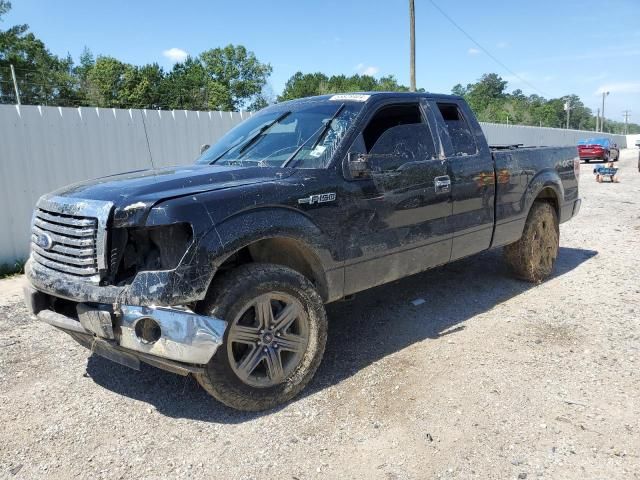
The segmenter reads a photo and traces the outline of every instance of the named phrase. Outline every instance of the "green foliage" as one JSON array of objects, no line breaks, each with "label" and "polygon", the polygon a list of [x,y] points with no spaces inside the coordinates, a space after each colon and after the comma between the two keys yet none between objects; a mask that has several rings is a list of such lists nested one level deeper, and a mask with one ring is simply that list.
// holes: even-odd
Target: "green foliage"
[{"label": "green foliage", "polygon": [[208,104],[209,108],[220,110],[236,110],[245,106],[249,103],[257,101],[266,82],[267,77],[272,73],[272,66],[260,63],[252,52],[248,52],[244,46],[227,45],[223,48],[217,48],[205,51],[200,56],[210,86],[213,82],[216,87],[208,98]]},{"label": "green foliage", "polygon": [[2,21],[2,16],[6,13],[11,9],[11,2],[4,0],[0,0],[0,21]]},{"label": "green foliage", "polygon": [[165,79],[161,88],[162,98],[165,104],[171,108],[182,108],[194,110],[230,110],[263,108],[268,103],[261,93],[272,70],[270,65],[259,62],[255,55],[242,46],[229,45],[223,48],[212,49],[204,52],[199,57],[189,57],[183,62],[176,63]]},{"label": "green foliage", "polygon": [[[276,101],[266,81],[272,72],[271,65],[259,61],[253,52],[240,45],[231,45],[207,50],[174,65],[170,71],[165,71],[156,63],[138,66],[125,63],[113,57],[100,55],[96,56],[85,46],[77,65],[70,56],[62,58],[51,53],[43,42],[30,33],[28,25],[16,25],[0,31],[0,103],[15,103],[15,95],[9,67],[14,65],[22,103],[62,106],[97,106],[101,107],[206,110],[258,110]],[[584,106],[577,94],[548,100],[537,95],[525,96],[520,89],[507,93],[507,82],[494,72],[482,76],[476,83],[453,86],[452,93],[464,97],[481,121],[509,123],[553,127],[566,127],[565,101],[571,104],[570,128],[595,130],[595,118],[592,111]],[[327,75],[321,72],[311,73],[298,72],[290,77],[277,101],[282,101],[316,95],[363,91],[409,91],[408,87],[401,85],[392,75],[378,78],[366,75]],[[606,120],[606,132],[621,133],[624,128],[623,123]],[[11,1],[0,0],[0,23],[11,8]],[[640,133],[640,125],[629,123],[629,133]]]},{"label": "green foliage", "polygon": [[[452,93],[464,97],[481,122],[506,123],[507,117],[512,124],[565,128],[567,120],[567,113],[565,109],[565,103],[570,103],[570,116],[569,127],[573,129],[588,130],[595,130],[595,118],[592,111],[586,107],[579,97],[574,94],[548,100],[538,95],[526,96],[519,88],[507,94],[507,82],[495,73],[483,75],[477,82],[466,86],[458,84],[453,87]],[[605,124],[605,130],[610,133],[623,133],[624,125],[620,122],[615,122],[607,120]],[[640,132],[640,125],[629,124],[629,133]]]},{"label": "green foliage", "polygon": [[6,263],[0,264],[0,279],[1,279],[24,273],[24,268],[26,261],[24,260],[17,260],[12,263]]},{"label": "green foliage", "polygon": [[112,57],[103,56],[99,56],[94,64],[87,73],[88,86],[86,93],[89,103],[99,107],[120,107],[119,98],[125,83],[125,75],[130,72],[131,66],[127,65]]},{"label": "green foliage", "polygon": [[[138,66],[125,63],[113,57],[99,55],[96,59],[87,47],[83,51],[76,66],[70,57],[60,58],[48,51],[43,43],[28,31],[28,25],[17,25],[5,30],[0,30],[0,103],[15,103],[13,84],[11,80],[10,65],[14,65],[22,103],[67,106],[90,106],[124,108],[166,108],[203,110],[218,109],[222,110],[259,109],[268,103],[262,92],[273,69],[269,64],[261,63],[254,54],[242,46],[229,45],[208,50],[195,57],[189,57],[183,62],[174,65],[170,72],[166,72],[156,63]],[[0,19],[11,7],[10,1],[0,0]]]},{"label": "green foliage", "polygon": [[[58,104],[65,105],[75,99],[75,79],[71,71],[73,64],[71,57],[61,58],[51,54],[42,42],[29,32],[27,25],[16,25],[6,30],[0,30],[0,99],[8,98],[14,101],[13,84],[11,80],[10,65],[15,67],[22,102],[33,104],[47,104],[56,99],[65,99]],[[0,19],[11,7],[11,2],[0,0]]]},{"label": "green foliage", "polygon": [[388,76],[377,79],[371,76],[365,75],[355,75],[348,77],[344,75],[336,75],[329,77],[321,72],[303,74],[302,72],[296,72],[286,83],[282,95],[278,96],[278,101],[282,101],[317,95],[363,91],[400,91],[404,92],[409,91],[408,87],[398,84],[397,80],[392,76]]},{"label": "green foliage", "polygon": [[199,59],[192,57],[187,57],[184,62],[176,63],[166,77],[162,87],[162,103],[168,108],[182,108],[190,110],[203,110],[207,109],[209,88],[204,68]]}]

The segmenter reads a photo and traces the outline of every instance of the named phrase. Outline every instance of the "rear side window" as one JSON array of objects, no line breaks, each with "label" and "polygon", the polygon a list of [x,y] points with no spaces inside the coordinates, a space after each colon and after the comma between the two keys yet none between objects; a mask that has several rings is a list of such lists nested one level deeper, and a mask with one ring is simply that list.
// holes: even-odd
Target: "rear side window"
[{"label": "rear side window", "polygon": [[474,136],[467,122],[456,104],[438,103],[438,108],[442,116],[450,137],[455,156],[460,156],[473,155],[477,153],[477,148]]}]

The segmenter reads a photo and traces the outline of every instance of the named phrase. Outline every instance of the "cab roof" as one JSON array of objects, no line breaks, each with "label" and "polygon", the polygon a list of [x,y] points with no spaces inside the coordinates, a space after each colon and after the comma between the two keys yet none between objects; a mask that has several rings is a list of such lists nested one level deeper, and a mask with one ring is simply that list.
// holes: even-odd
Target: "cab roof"
[{"label": "cab roof", "polygon": [[300,98],[278,103],[277,105],[282,105],[296,103],[317,102],[340,101],[344,102],[365,103],[371,99],[390,98],[402,98],[409,99],[414,98],[416,99],[427,98],[439,100],[461,100],[461,97],[455,95],[435,94],[428,92],[405,92],[383,91],[364,91],[362,92],[353,92],[330,94]]}]

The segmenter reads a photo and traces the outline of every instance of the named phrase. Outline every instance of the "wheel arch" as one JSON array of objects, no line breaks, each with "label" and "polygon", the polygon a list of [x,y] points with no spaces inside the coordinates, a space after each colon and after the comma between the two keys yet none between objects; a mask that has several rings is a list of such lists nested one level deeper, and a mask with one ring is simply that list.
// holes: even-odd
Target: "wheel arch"
[{"label": "wheel arch", "polygon": [[526,201],[526,211],[528,216],[535,201],[547,201],[553,206],[559,219],[561,218],[561,211],[564,200],[564,188],[561,180],[558,174],[555,170],[543,170],[529,183],[529,188],[525,197]]},{"label": "wheel arch", "polygon": [[212,280],[214,282],[216,274],[245,263],[269,263],[288,267],[300,273],[314,284],[325,303],[329,297],[329,287],[326,272],[318,255],[313,248],[300,239],[292,236],[284,236],[272,236],[248,241],[242,246],[228,253],[220,259],[216,266],[217,271]]},{"label": "wheel arch", "polygon": [[561,219],[562,203],[564,196],[564,192],[561,181],[558,175],[555,171],[543,171],[531,181],[528,188],[520,201],[520,211],[522,212],[514,221],[497,225],[492,243],[492,247],[504,246],[517,241],[521,238],[527,220],[536,201],[544,201],[550,203],[553,207],[559,220]]},{"label": "wheel arch", "polygon": [[210,280],[210,284],[218,274],[238,265],[252,262],[269,263],[286,266],[295,270],[303,275],[315,285],[323,300],[329,302],[341,297],[343,292],[343,280],[342,263],[337,259],[339,255],[339,242],[333,241],[323,232],[305,215],[292,209],[278,208],[264,208],[241,213],[215,226],[216,243],[215,252],[210,252],[213,265],[213,274]]}]

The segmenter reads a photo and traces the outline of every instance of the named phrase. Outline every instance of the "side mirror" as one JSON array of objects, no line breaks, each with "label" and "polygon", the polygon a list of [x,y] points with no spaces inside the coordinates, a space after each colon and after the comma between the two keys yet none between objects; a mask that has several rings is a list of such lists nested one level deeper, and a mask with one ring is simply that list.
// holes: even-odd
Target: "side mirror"
[{"label": "side mirror", "polygon": [[348,168],[351,178],[357,179],[358,178],[368,178],[371,170],[370,168],[368,159],[368,155],[359,153],[349,152],[347,160]]},{"label": "side mirror", "polygon": [[204,153],[204,152],[210,148],[210,145],[208,144],[202,144],[200,148],[200,154]]}]

